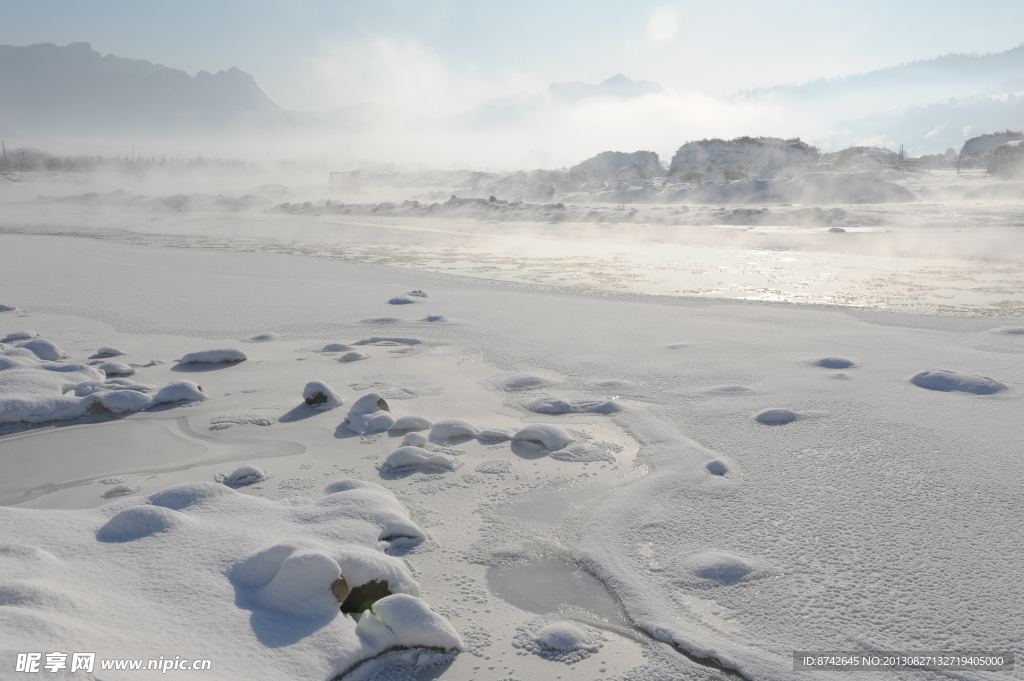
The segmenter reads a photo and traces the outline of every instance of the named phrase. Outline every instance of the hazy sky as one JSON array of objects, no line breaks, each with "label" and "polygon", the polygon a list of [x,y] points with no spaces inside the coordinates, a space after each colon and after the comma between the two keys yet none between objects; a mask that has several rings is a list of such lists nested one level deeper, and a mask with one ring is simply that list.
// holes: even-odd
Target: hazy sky
[{"label": "hazy sky", "polygon": [[539,91],[551,81],[581,80],[596,83],[620,71],[636,79],[656,80],[673,91],[700,91],[721,94],[752,87],[854,73],[951,52],[998,52],[1024,43],[1024,3],[1019,0],[909,0],[827,1],[819,0],[664,2],[587,0],[514,2],[419,0],[300,0],[274,2],[259,0],[144,2],[135,0],[0,0],[0,44],[90,42],[100,53],[145,59],[193,73],[236,66],[252,74],[273,100],[290,109],[323,109],[411,94],[456,111],[492,96]]}]

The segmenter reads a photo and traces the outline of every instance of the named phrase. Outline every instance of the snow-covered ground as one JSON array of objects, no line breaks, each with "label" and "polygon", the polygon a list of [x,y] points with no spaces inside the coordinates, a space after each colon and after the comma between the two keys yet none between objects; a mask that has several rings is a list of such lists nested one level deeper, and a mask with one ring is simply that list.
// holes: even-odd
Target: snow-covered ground
[{"label": "snow-covered ground", "polygon": [[[643,203],[627,210],[599,201],[522,208],[525,220],[495,217],[512,207],[460,201],[436,215],[351,200],[351,213],[317,210],[323,191],[294,189],[284,200],[310,210],[266,210],[177,212],[141,202],[9,201],[0,220],[0,305],[0,398],[0,659],[11,662],[22,653],[93,652],[99,659],[210,659],[215,678],[557,679],[804,678],[791,665],[799,650],[1024,650],[1024,594],[1021,393],[1024,385],[1024,273],[1021,203],[968,198],[970,191],[1006,193],[1008,184],[917,176],[913,203],[796,205]],[[359,617],[340,611],[332,586],[340,573],[351,590],[386,581],[391,594]],[[130,671],[95,671],[95,679],[136,679]],[[1007,678],[1007,673],[957,672],[957,678]],[[905,672],[873,678],[932,678],[930,672]],[[198,672],[169,670],[168,678],[194,678]],[[174,384],[176,401],[155,399]]]}]

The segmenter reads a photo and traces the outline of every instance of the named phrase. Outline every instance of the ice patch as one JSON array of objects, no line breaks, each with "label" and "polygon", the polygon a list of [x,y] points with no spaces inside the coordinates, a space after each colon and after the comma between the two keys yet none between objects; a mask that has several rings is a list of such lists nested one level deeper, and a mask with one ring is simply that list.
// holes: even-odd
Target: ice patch
[{"label": "ice patch", "polygon": [[222,348],[188,353],[180,358],[179,364],[226,364],[246,361],[248,358],[246,354],[240,350],[228,348]]},{"label": "ice patch", "polygon": [[601,649],[606,638],[599,630],[581,623],[561,621],[553,622],[541,619],[529,622],[518,628],[512,643],[513,646],[552,661],[560,662],[570,665],[578,663],[596,653]]},{"label": "ice patch", "polygon": [[997,393],[1005,390],[1007,386],[991,378],[961,373],[943,369],[921,371],[910,378],[911,382],[916,385],[930,390],[948,392],[954,391],[963,392],[979,395],[988,395]]},{"label": "ice patch", "polygon": [[755,416],[755,420],[759,423],[772,426],[789,424],[798,418],[797,412],[787,409],[777,409],[763,411]]},{"label": "ice patch", "polygon": [[620,411],[622,407],[613,400],[606,400],[586,398],[565,398],[554,396],[543,396],[524,403],[524,408],[537,413],[554,414],[585,413],[593,413],[608,414]]},{"label": "ice patch", "polygon": [[336,361],[343,363],[347,363],[369,359],[371,357],[364,353],[356,351],[348,351],[338,357]]},{"label": "ice patch", "polygon": [[343,404],[344,400],[324,382],[320,381],[313,381],[306,384],[303,391],[303,399],[306,404],[320,410],[327,410],[335,408]]},{"label": "ice patch", "polygon": [[448,456],[438,453],[433,453],[416,446],[401,446],[387,457],[381,468],[381,472],[393,472],[418,468],[453,470],[456,462]]},{"label": "ice patch", "polygon": [[563,448],[574,440],[572,436],[564,429],[558,426],[541,424],[526,427],[516,432],[512,439],[514,442],[533,449],[543,449],[554,452]]},{"label": "ice patch", "polygon": [[220,473],[215,476],[216,481],[230,487],[238,487],[250,485],[266,481],[271,476],[266,470],[250,464],[244,464],[227,473]]}]

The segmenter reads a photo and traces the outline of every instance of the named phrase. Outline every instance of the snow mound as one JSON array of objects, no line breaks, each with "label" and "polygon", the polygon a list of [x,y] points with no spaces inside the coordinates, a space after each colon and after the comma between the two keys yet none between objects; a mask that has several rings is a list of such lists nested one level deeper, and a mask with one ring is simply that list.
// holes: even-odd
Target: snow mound
[{"label": "snow mound", "polygon": [[17,307],[5,304],[0,304],[0,312],[6,312],[15,311],[18,309]]},{"label": "snow mound", "polygon": [[719,460],[713,460],[708,462],[705,467],[707,471],[713,475],[720,476],[726,475],[729,471],[729,469],[726,464]]},{"label": "snow mound", "polygon": [[609,151],[605,151],[570,168],[569,175],[570,179],[579,182],[631,181],[651,179],[663,175],[664,171],[657,153],[649,151],[637,151],[632,153]]},{"label": "snow mound", "polygon": [[391,413],[380,411],[369,414],[349,414],[346,426],[349,430],[362,435],[376,433],[386,431],[394,424],[395,420]]},{"label": "snow mound", "polygon": [[513,646],[552,661],[560,662],[570,665],[578,663],[596,653],[601,649],[606,638],[599,630],[578,622],[534,620],[518,628],[512,642]]},{"label": "snow mound", "polygon": [[421,432],[409,432],[404,437],[401,444],[406,445],[420,447],[425,447],[429,442],[428,437]]},{"label": "snow mound", "polygon": [[387,457],[381,468],[382,472],[392,472],[420,468],[453,470],[455,466],[454,459],[439,453],[433,453],[419,447],[411,446],[401,446]]},{"label": "snow mound", "polygon": [[564,461],[585,463],[589,462],[606,461],[614,463],[616,459],[613,453],[604,448],[592,444],[574,443],[552,452],[551,457],[555,459]]},{"label": "snow mound", "polygon": [[512,470],[512,463],[507,460],[492,460],[480,463],[475,469],[475,472],[486,474],[501,474],[510,473]]},{"label": "snow mound", "polygon": [[586,398],[565,398],[554,396],[544,396],[524,403],[524,408],[537,413],[554,414],[585,413],[595,413],[608,414],[620,411],[621,407],[616,401]]},{"label": "snow mound", "polygon": [[753,562],[728,552],[716,551],[707,551],[690,556],[683,561],[684,570],[691,578],[691,583],[702,583],[707,586],[716,586],[731,585],[754,578],[759,572],[758,566]]},{"label": "snow mound", "polygon": [[104,373],[107,377],[128,376],[134,375],[136,371],[134,368],[126,364],[118,362],[109,361],[98,364],[97,368]]},{"label": "snow mound", "polygon": [[329,343],[314,352],[324,353],[343,352],[351,350],[351,346],[341,343]]},{"label": "snow mound", "polygon": [[128,353],[116,347],[104,346],[97,349],[92,357],[99,358],[121,356],[127,355]]},{"label": "snow mound", "polygon": [[400,345],[413,346],[423,344],[422,340],[413,338],[391,337],[381,337],[375,336],[370,338],[361,340],[354,343],[354,345],[361,346],[365,345],[384,346],[396,346]]},{"label": "snow mound", "polygon": [[475,438],[479,435],[480,430],[465,421],[457,419],[445,419],[434,424],[429,433],[429,440],[439,442],[463,438]]},{"label": "snow mound", "polygon": [[732,140],[711,139],[686,143],[680,147],[672,158],[668,174],[677,178],[686,175],[699,174],[704,181],[729,179],[725,173],[737,173],[756,178],[772,178],[794,173],[803,168],[811,167],[819,158],[817,149],[797,139],[761,138],[740,137]]},{"label": "snow mound", "polygon": [[926,389],[947,392],[955,391],[981,395],[988,395],[997,393],[1005,390],[1007,386],[991,378],[961,373],[943,369],[920,371],[909,379],[913,384]]},{"label": "snow mound", "polygon": [[405,323],[407,320],[397,317],[386,316],[384,317],[369,318],[358,320],[364,324],[382,324],[387,325]]},{"label": "snow mound", "polygon": [[336,560],[321,550],[294,551],[284,559],[271,580],[256,594],[256,600],[266,608],[297,617],[330,617],[339,611],[339,603],[332,593],[331,584],[341,576],[341,570]]},{"label": "snow mound", "polygon": [[500,442],[511,440],[514,434],[514,431],[510,429],[484,429],[477,435],[477,439],[481,441]]},{"label": "snow mound", "polygon": [[324,382],[320,381],[313,381],[306,384],[303,391],[303,398],[306,404],[314,407],[320,410],[327,410],[335,408],[343,404],[344,400]]},{"label": "snow mound", "polygon": [[108,499],[135,494],[141,490],[140,486],[121,483],[113,485],[102,494],[102,497]]},{"label": "snow mound", "polygon": [[271,426],[278,420],[272,416],[247,413],[242,414],[229,414],[217,416],[210,420],[210,430],[224,430],[239,425]]},{"label": "snow mound", "polygon": [[37,338],[39,334],[33,331],[27,330],[22,330],[7,334],[4,338],[0,339],[0,343],[10,343]]},{"label": "snow mound", "polygon": [[180,364],[217,364],[221,363],[226,364],[246,361],[248,358],[246,354],[240,350],[228,348],[221,348],[189,353],[183,356],[179,361]]},{"label": "snow mound", "polygon": [[356,351],[348,351],[338,357],[337,361],[344,363],[348,363],[358,361],[369,359],[371,357],[364,353]]},{"label": "snow mound", "polygon": [[400,295],[392,298],[388,300],[388,304],[394,305],[398,305],[413,304],[419,302],[419,301],[407,295]]},{"label": "snow mound", "polygon": [[512,438],[513,442],[534,449],[542,449],[554,452],[563,448],[574,440],[572,436],[564,429],[558,426],[541,424],[526,427],[516,432]]},{"label": "snow mound", "polygon": [[781,409],[777,408],[764,411],[755,416],[756,421],[764,425],[784,425],[792,422],[796,420],[798,416],[794,411],[787,409]]},{"label": "snow mound", "polygon": [[533,373],[525,372],[516,372],[502,375],[492,379],[492,384],[500,390],[509,391],[519,391],[530,390],[547,386],[556,383],[556,380],[548,377]]},{"label": "snow mound", "polygon": [[154,398],[154,402],[159,403],[166,403],[182,401],[202,401],[208,399],[208,395],[203,391],[203,387],[192,381],[184,380],[169,383],[156,392]]},{"label": "snow mound", "polygon": [[174,382],[159,389],[155,386],[135,383],[125,378],[109,378],[96,367],[67,361],[40,359],[38,355],[22,347],[0,347],[0,423],[38,423],[79,418],[92,411],[103,410],[119,414],[148,409],[160,404],[182,400],[197,401],[207,397],[200,387],[189,381]]},{"label": "snow mound", "polygon": [[855,362],[849,359],[838,357],[826,357],[815,360],[812,360],[811,363],[816,366],[829,369],[844,369],[856,366]]},{"label": "snow mound", "polygon": [[177,511],[165,507],[149,505],[139,505],[130,507],[117,513],[100,528],[96,535],[97,540],[104,542],[124,542],[135,541],[159,533],[172,531],[185,525],[188,521],[187,517]]},{"label": "snow mound", "polygon": [[1010,326],[1003,327],[997,327],[989,330],[989,332],[1003,335],[1024,336],[1024,327]]},{"label": "snow mound", "polygon": [[69,355],[62,350],[54,343],[45,339],[38,338],[20,343],[16,346],[22,348],[31,352],[36,355],[39,359],[51,361],[55,361],[67,358]]},{"label": "snow mound", "polygon": [[415,297],[424,298],[430,297],[425,291],[418,289],[412,291],[408,291],[406,295]]},{"label": "snow mound", "polygon": [[455,323],[455,320],[452,319],[443,315],[430,314],[418,321],[423,323],[446,324],[451,323]]},{"label": "snow mound", "polygon": [[410,416],[405,416],[397,419],[389,429],[392,432],[401,432],[422,431],[431,429],[434,425],[432,421],[422,417]]},{"label": "snow mound", "polygon": [[216,481],[230,487],[238,487],[250,485],[265,481],[270,477],[269,473],[265,470],[250,464],[244,464],[227,473],[220,473],[215,476]]},{"label": "snow mound", "polygon": [[394,594],[377,601],[359,617],[356,632],[382,649],[417,646],[435,648],[447,651],[461,650],[463,646],[461,639],[450,623],[419,599],[407,594]]},{"label": "snow mound", "polygon": [[380,393],[372,392],[361,397],[354,402],[350,408],[350,413],[355,414],[368,414],[380,411],[390,411],[389,407],[387,403]]},{"label": "snow mound", "polygon": [[263,332],[251,336],[243,340],[243,342],[252,343],[259,343],[279,341],[284,337],[280,334],[275,332]]}]

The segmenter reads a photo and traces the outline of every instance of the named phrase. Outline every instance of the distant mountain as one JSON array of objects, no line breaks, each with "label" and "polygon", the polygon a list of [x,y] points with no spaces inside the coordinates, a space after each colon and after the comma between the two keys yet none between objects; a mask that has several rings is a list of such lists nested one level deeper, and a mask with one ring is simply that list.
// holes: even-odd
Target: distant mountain
[{"label": "distant mountain", "polygon": [[489,100],[460,115],[456,121],[457,125],[478,128],[497,127],[522,123],[551,111],[555,108],[598,98],[631,99],[664,91],[660,84],[648,81],[635,81],[622,74],[618,74],[596,85],[576,81],[564,83],[551,83],[543,94],[535,95],[523,94]]},{"label": "distant mountain", "polygon": [[911,156],[940,153],[951,147],[959,151],[966,140],[979,135],[1010,129],[1019,130],[1024,127],[1024,93],[1019,94],[987,95],[945,101],[924,106],[909,107],[882,114],[877,114],[839,124],[828,146],[834,149],[858,145],[881,146],[896,150],[902,144]]},{"label": "distant mountain", "polygon": [[218,132],[243,128],[277,128],[294,123],[294,116],[269,99],[251,76],[236,68],[214,74],[202,70],[193,78],[185,72],[144,61],[99,54],[87,43],[74,43],[63,47],[48,43],[24,46],[0,45],[0,127],[20,133],[107,135],[128,133],[171,134],[178,132]]},{"label": "distant mountain", "polygon": [[1003,85],[1012,80],[1024,77],[1024,45],[1003,52],[986,54],[953,54],[901,64],[861,74],[835,78],[814,80],[800,85],[783,85],[747,91],[739,94],[745,97],[758,97],[771,96],[787,100],[811,101],[816,100],[861,99],[865,104],[885,109],[929,103],[954,97],[964,97],[978,94]]}]

